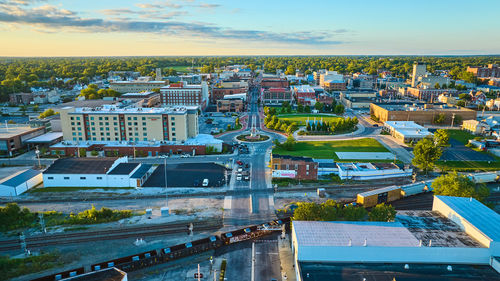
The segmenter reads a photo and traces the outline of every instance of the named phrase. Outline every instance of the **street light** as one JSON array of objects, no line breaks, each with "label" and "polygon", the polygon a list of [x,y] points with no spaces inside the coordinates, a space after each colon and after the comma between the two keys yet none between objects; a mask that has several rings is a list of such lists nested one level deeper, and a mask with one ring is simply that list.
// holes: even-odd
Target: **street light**
[{"label": "street light", "polygon": [[164,159],[164,172],[165,182],[166,198],[166,211],[169,212],[168,205],[168,198],[167,181],[167,155],[162,155],[164,156],[160,156]]},{"label": "street light", "polygon": [[41,168],[40,157],[40,149],[39,151],[38,146],[36,146],[36,148],[35,153],[38,159],[38,167]]}]

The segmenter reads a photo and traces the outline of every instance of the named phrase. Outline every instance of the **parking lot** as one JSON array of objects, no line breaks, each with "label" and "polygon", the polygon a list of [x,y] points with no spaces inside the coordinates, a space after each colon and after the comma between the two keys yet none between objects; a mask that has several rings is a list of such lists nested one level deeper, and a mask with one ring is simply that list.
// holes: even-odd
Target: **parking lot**
[{"label": "parking lot", "polygon": [[443,151],[443,153],[440,160],[453,161],[496,161],[493,157],[484,153],[478,152],[471,149],[467,147],[458,141],[451,138],[449,142],[451,147],[446,147]]},{"label": "parking lot", "polygon": [[[167,181],[168,187],[201,187],[204,179],[208,179],[208,187],[224,186],[225,181],[226,168],[214,163],[184,163],[180,164],[167,164]],[[160,164],[150,177],[144,184],[143,187],[165,187],[164,165]],[[231,173],[228,170],[227,175],[228,182]]]},{"label": "parking lot", "polygon": [[[235,121],[238,116],[234,116],[230,113],[225,114],[216,112],[208,112],[199,117],[199,129],[200,133],[207,134],[214,132],[219,132],[221,129],[225,131],[228,125],[234,126]],[[208,124],[207,122],[208,119]]]}]

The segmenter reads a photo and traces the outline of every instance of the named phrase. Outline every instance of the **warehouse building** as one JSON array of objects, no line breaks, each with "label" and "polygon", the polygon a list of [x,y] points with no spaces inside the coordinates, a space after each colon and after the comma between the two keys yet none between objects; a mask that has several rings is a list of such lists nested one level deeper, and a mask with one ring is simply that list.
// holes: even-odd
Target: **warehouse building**
[{"label": "warehouse building", "polygon": [[139,187],[146,181],[148,176],[154,171],[154,166],[137,163],[128,163],[128,157],[115,158],[110,157],[108,158],[62,158],[55,161],[48,169],[43,172],[43,179],[44,187],[118,187]]},{"label": "warehouse building", "polygon": [[[432,211],[399,211],[394,222],[357,222],[341,221],[335,222],[313,221],[294,221],[292,229],[292,246],[297,280],[364,280],[422,280],[499,280],[500,260],[496,257],[500,256],[500,215],[474,199],[457,197],[435,196]],[[356,276],[342,274],[342,269],[335,268],[341,265],[346,268],[358,268]],[[428,279],[422,276],[430,275],[429,270],[435,270],[434,276],[442,279]],[[404,279],[408,275],[414,279]]]},{"label": "warehouse building", "polygon": [[394,138],[399,141],[403,143],[408,143],[413,142],[415,143],[424,138],[428,137],[432,137],[433,135],[428,129],[424,127],[419,125],[412,121],[385,121],[384,124],[383,130],[387,132]]},{"label": "warehouse building", "polygon": [[17,196],[38,185],[42,182],[42,172],[38,170],[29,169],[27,170],[20,171],[12,175],[0,180],[0,196],[9,197]]}]

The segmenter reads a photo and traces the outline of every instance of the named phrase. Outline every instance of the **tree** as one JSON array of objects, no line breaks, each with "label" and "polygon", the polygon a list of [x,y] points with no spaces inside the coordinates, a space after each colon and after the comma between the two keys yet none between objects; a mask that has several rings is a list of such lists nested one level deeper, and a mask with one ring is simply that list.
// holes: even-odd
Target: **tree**
[{"label": "tree", "polygon": [[459,174],[455,171],[448,174],[436,178],[432,184],[432,187],[435,195],[453,196],[460,197],[472,197],[478,200],[483,202],[489,195],[489,189],[483,184],[476,184],[469,178],[465,175]]},{"label": "tree", "polygon": [[240,125],[240,120],[238,116],[235,120],[235,127],[239,127]]},{"label": "tree", "polygon": [[293,220],[314,221],[319,220],[320,216],[321,208],[317,203],[313,202],[299,202],[297,207],[294,211]]},{"label": "tree", "polygon": [[435,163],[441,156],[442,152],[440,148],[435,145],[433,141],[427,138],[424,138],[415,145],[414,152],[415,157],[412,160],[412,164],[422,170],[426,173],[430,170],[434,168]]},{"label": "tree", "polygon": [[372,221],[382,221],[386,222],[390,221],[394,221],[396,215],[396,211],[394,207],[390,205],[386,205],[383,203],[381,203],[372,208],[372,209],[369,214],[369,220]]},{"label": "tree", "polygon": [[306,113],[311,113],[311,107],[309,106],[305,106],[304,111]]},{"label": "tree", "polygon": [[323,110],[324,104],[320,102],[317,102],[314,107],[316,110],[321,111]]},{"label": "tree", "polygon": [[344,109],[345,111],[344,105],[340,104],[337,104],[334,109],[334,113],[339,115],[344,113]]},{"label": "tree", "polygon": [[438,146],[444,146],[448,145],[449,141],[449,133],[447,130],[439,129],[434,133],[434,143]]},{"label": "tree", "polygon": [[286,150],[291,151],[295,149],[296,142],[293,136],[294,135],[289,135],[284,143],[280,145]]},{"label": "tree", "polygon": [[434,117],[434,123],[438,124],[442,124],[444,122],[445,118],[445,114],[444,113],[440,113]]},{"label": "tree", "polygon": [[302,113],[304,112],[304,106],[302,104],[298,104],[297,108],[297,112]]},{"label": "tree", "polygon": [[440,89],[441,87],[439,83],[436,83],[434,86],[435,89]]}]

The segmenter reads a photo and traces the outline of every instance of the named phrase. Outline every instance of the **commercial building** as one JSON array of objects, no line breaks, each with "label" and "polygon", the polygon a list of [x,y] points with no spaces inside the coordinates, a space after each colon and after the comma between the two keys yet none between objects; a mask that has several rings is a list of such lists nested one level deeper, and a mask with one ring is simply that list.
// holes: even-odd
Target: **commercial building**
[{"label": "commercial building", "polygon": [[113,105],[107,105],[97,108],[78,108],[68,107],[60,110],[61,121],[64,140],[81,141],[166,141],[183,142],[198,135],[198,108],[194,106],[176,106],[164,108],[119,108]]},{"label": "commercial building", "polygon": [[168,84],[164,81],[150,81],[147,79],[141,79],[143,80],[125,81],[113,81],[109,83],[109,88],[121,93],[145,92],[160,88]]},{"label": "commercial building", "polygon": [[317,179],[318,175],[318,164],[312,158],[306,157],[297,157],[285,155],[272,154],[271,161],[272,172],[272,176],[276,178],[292,178],[300,180],[313,180]]},{"label": "commercial building", "polygon": [[216,103],[219,100],[223,99],[225,96],[230,95],[245,93],[247,93],[247,88],[243,87],[226,87],[218,88],[220,87],[215,87],[212,89],[212,93],[210,98],[212,103]]},{"label": "commercial building", "polygon": [[38,185],[42,182],[42,172],[38,170],[31,169],[27,169],[18,172],[12,175],[0,180],[0,196],[6,197],[10,197],[17,196]]},{"label": "commercial building", "polygon": [[272,77],[263,77],[261,83],[261,87],[265,89],[274,88],[287,88],[290,86],[288,80],[284,78]]},{"label": "commercial building", "polygon": [[369,108],[371,103],[375,102],[377,97],[377,92],[372,90],[367,90],[363,91],[349,91],[341,92],[340,95],[340,99],[346,108]]},{"label": "commercial building", "polygon": [[110,141],[63,141],[49,147],[51,155],[68,156],[80,156],[84,155],[91,156],[97,152],[99,156],[117,157],[118,156],[143,157],[156,157],[162,155],[182,154],[197,155],[205,155],[209,146],[213,152],[222,152],[223,148],[223,141],[215,138],[211,135],[203,134],[198,134],[196,137],[188,139],[182,143],[175,141]]},{"label": "commercial building", "polygon": [[464,120],[462,123],[462,130],[464,130],[470,132],[474,134],[481,135],[485,134],[491,130],[490,126],[487,123],[473,119],[469,120]]},{"label": "commercial building", "polygon": [[346,83],[344,80],[344,76],[335,71],[324,71],[323,73],[319,73],[319,86],[323,87],[325,90],[330,91],[341,91],[346,89]]},{"label": "commercial building", "polygon": [[247,97],[246,93],[241,93],[243,94],[226,95],[223,99],[220,99],[216,102],[217,106],[217,111],[220,112],[242,112],[245,110],[246,98]]},{"label": "commercial building", "polygon": [[407,177],[412,175],[412,169],[408,168],[401,168],[397,165],[392,163],[337,163],[339,177],[343,180],[347,179],[354,180],[371,180],[391,178],[400,177]]},{"label": "commercial building", "polygon": [[208,87],[207,83],[203,81],[201,84],[195,85],[190,85],[184,82],[180,83],[173,84],[160,88],[160,94],[161,104],[164,106],[171,106],[175,105],[186,106],[197,106],[203,109],[207,106],[208,102]]},{"label": "commercial building", "polygon": [[472,73],[479,79],[485,79],[500,78],[500,67],[496,64],[488,64],[488,66],[486,67],[469,67],[468,66],[467,71]]},{"label": "commercial building", "polygon": [[313,105],[316,101],[316,94],[315,89],[308,85],[302,85],[300,86],[293,86],[292,89],[293,94],[296,98],[297,99],[297,103],[302,104]]},{"label": "commercial building", "polygon": [[280,105],[284,102],[286,101],[287,102],[292,103],[293,99],[293,95],[292,91],[287,88],[271,88],[267,89],[262,89],[261,99],[264,105]]},{"label": "commercial building", "polygon": [[[381,280],[499,280],[500,260],[496,257],[500,256],[500,215],[474,199],[442,196],[434,196],[432,211],[399,211],[394,222],[357,222],[341,221],[335,222],[313,221],[293,221],[292,234],[292,246],[297,280]],[[336,267],[358,268],[358,271],[346,272],[331,269]],[[435,269],[435,274],[429,274],[428,269]]]},{"label": "commercial building", "polygon": [[423,88],[409,87],[404,90],[404,95],[410,97],[415,98],[421,100],[433,102],[438,100],[438,98],[441,94],[445,94],[451,96],[457,96],[459,92],[455,89],[443,89],[427,88]]},{"label": "commercial building", "polygon": [[392,137],[401,142],[406,143],[414,142],[415,143],[424,138],[428,137],[432,137],[433,135],[428,129],[424,127],[419,125],[413,121],[385,121],[384,124],[383,130],[389,133]]},{"label": "commercial building", "polygon": [[43,173],[43,179],[44,187],[135,187],[139,187],[145,182],[147,177],[152,174],[156,167],[148,164],[134,163],[128,163],[128,157],[112,158],[62,158],[57,160],[48,168]]},{"label": "commercial building", "polygon": [[442,104],[392,103],[372,103],[370,106],[370,113],[373,118],[381,122],[392,121],[413,121],[421,125],[430,124],[434,124],[434,119],[441,114],[444,115],[444,121],[439,125],[459,125],[462,120],[476,119],[477,112],[476,111],[460,107],[446,105]]},{"label": "commercial building", "polygon": [[25,105],[30,104],[33,100],[34,98],[32,93],[11,93],[13,94],[9,94],[9,103],[15,105]]},{"label": "commercial building", "polygon": [[0,154],[8,155],[11,156],[19,150],[26,146],[26,141],[30,139],[45,134],[45,127],[35,127],[35,128],[25,125],[5,124],[4,126],[0,125]]}]

